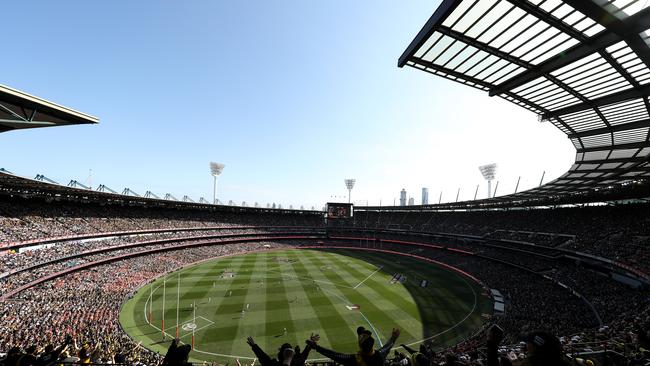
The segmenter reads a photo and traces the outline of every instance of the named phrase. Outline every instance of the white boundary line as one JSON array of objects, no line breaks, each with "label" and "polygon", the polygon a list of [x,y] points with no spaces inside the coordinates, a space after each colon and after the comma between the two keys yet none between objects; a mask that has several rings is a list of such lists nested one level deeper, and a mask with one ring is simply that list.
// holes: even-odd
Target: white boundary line
[{"label": "white boundary line", "polygon": [[[238,359],[254,360],[257,358],[251,357],[241,356],[225,354],[216,353],[198,350],[195,345],[195,348],[191,351],[207,354],[223,357],[226,357]],[[157,289],[161,287],[160,285],[154,289],[145,303],[144,310],[145,319],[147,319],[147,323],[158,331],[163,332],[162,329],[153,324],[148,321],[147,310],[147,304]],[[215,322],[200,315],[199,317],[211,322],[211,324],[202,327],[199,329],[203,329],[210,326],[215,324]],[[165,329],[164,334],[168,335],[172,340],[176,337],[169,333]],[[181,340],[180,341],[182,343],[186,343]],[[190,333],[186,333],[185,336],[189,334]]]},{"label": "white boundary line", "polygon": [[[375,334],[380,345],[380,347],[383,346],[379,333],[376,330],[373,325],[365,315],[360,311],[359,310],[359,314],[365,319],[368,324],[373,330]],[[328,292],[342,300],[346,304],[350,304],[351,306],[351,302],[344,297],[330,290],[324,289],[321,291]]]},{"label": "white boundary line", "polygon": [[[383,342],[382,342],[380,334],[378,333],[373,325],[370,321],[363,313],[364,312],[359,311],[359,313],[373,330],[381,347],[383,346]],[[331,290],[326,289],[322,289],[322,291],[331,293],[332,294],[340,299],[342,299],[344,303],[351,305],[352,305],[352,303],[344,297],[336,293],[335,293]],[[353,287],[345,286],[346,288],[355,289],[357,287]],[[379,267],[379,269],[371,274],[372,275],[376,272],[380,269]]]},{"label": "white boundary line", "polygon": [[[477,296],[476,292],[472,286],[468,282],[462,274],[461,277],[467,286],[471,289],[474,296],[474,303],[472,308],[468,314],[461,320],[455,324],[451,327],[445,330],[424,339],[407,344],[405,345],[409,346],[417,344],[422,343],[435,338],[450,331],[450,330],[454,329],[464,322],[468,318],[473,314],[476,308],[477,304]],[[395,348],[402,348],[400,346]]]},{"label": "white boundary line", "polygon": [[369,275],[363,280],[355,286],[354,285],[353,289],[356,289],[362,284],[376,273],[382,269],[381,265],[380,267],[376,268],[378,269],[376,270]]},{"label": "white boundary line", "polygon": [[[449,328],[445,330],[421,340],[405,344],[409,346],[422,343],[435,338],[456,328],[474,313],[477,305],[477,295],[475,290],[467,281],[464,276],[460,275],[464,282],[472,291],[474,298],[474,303],[472,308],[464,318]],[[202,351],[194,347],[193,351],[204,354],[239,359],[254,360],[257,358],[250,357],[216,353],[206,351]],[[163,285],[158,285],[151,293],[148,297],[144,305],[144,313],[147,324],[162,332],[162,330],[153,324],[149,322],[147,314],[147,303],[152,299],[153,293]],[[360,315],[365,319],[376,335],[381,347],[382,342],[378,333],[372,324],[364,314],[359,310]],[[321,289],[331,293],[341,299],[346,303],[350,302],[343,297],[329,290]],[[213,323],[199,328],[203,329],[215,324],[215,322],[202,316],[198,316]],[[330,360],[326,358],[321,358],[317,359],[310,359],[306,361],[315,361]],[[343,286],[330,283],[328,283],[335,286],[356,289],[356,287]],[[380,267],[360,283],[364,283],[363,282],[382,268]],[[286,275],[295,279],[300,280],[299,276]],[[173,339],[175,337],[165,331],[164,333]],[[188,267],[199,264],[201,263],[194,263],[187,266]],[[219,256],[211,259],[214,260],[220,260]],[[401,346],[400,346],[391,349],[403,348]],[[285,276],[284,274],[275,272],[278,274]],[[247,253],[240,253],[241,255],[245,255]],[[328,282],[314,280],[317,282]],[[136,292],[141,290],[143,288],[139,288]],[[272,270],[266,272],[272,272]]]},{"label": "white boundary line", "polygon": [[[195,318],[200,318],[208,322],[210,322],[209,323],[198,328],[194,329],[194,332],[198,332],[200,330],[215,324],[215,322],[202,316],[198,316]],[[180,333],[180,337],[186,336],[192,333],[191,329],[190,331],[183,330],[182,325],[193,322],[192,321],[192,319],[189,319],[179,324],[180,328],[186,333],[184,334]],[[165,329],[165,333],[167,333],[167,330],[171,329],[175,329],[177,327],[173,325]]]}]

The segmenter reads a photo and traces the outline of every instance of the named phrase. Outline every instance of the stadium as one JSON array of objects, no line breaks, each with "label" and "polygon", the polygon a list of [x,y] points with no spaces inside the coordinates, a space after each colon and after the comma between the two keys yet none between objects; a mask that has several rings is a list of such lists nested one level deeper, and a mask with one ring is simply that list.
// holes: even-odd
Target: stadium
[{"label": "stadium", "polygon": [[[398,366],[461,365],[650,365],[650,36],[650,3],[643,0],[443,0],[397,59],[397,66],[423,71],[417,77],[449,79],[462,85],[506,100],[566,135],[575,149],[575,162],[564,174],[532,189],[488,198],[419,205],[371,206],[333,199],[324,209],[225,204],[216,200],[216,182],[224,166],[213,162],[214,200],[137,193],[127,187],[121,193],[101,184],[96,190],[74,180],[65,186],[41,174],[32,179],[0,169],[0,363],[7,366],[69,364],[180,365],[184,364]],[[28,128],[73,129],[100,123],[99,118],[5,86],[0,86],[0,133],[16,137]],[[351,192],[355,181],[346,180]]]}]

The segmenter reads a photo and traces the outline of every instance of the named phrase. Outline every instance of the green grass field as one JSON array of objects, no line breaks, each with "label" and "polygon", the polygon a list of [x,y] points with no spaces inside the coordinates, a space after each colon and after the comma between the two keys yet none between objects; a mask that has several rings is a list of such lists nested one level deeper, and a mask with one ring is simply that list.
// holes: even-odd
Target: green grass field
[{"label": "green grass field", "polygon": [[[234,357],[245,359],[254,357],[245,340],[248,335],[253,336],[258,344],[270,354],[274,354],[280,344],[285,342],[303,345],[310,333],[320,333],[322,346],[348,352],[356,352],[355,329],[360,325],[372,330],[380,343],[388,338],[393,327],[399,327],[402,331],[397,343],[416,344],[427,339],[440,346],[451,344],[473,333],[483,322],[482,313],[491,313],[492,304],[478,285],[456,273],[430,263],[407,257],[351,250],[283,250],[254,253],[213,260],[189,267],[168,275],[165,286],[165,331],[169,335],[163,343],[161,328],[163,300],[163,278],[142,288],[123,307],[119,320],[127,333],[146,347],[164,354],[169,344],[169,338],[176,334],[177,295],[180,299],[179,311],[180,335],[183,342],[191,343],[192,323],[195,328],[195,350],[190,354],[193,360],[232,362]],[[407,277],[404,283],[390,281],[397,272]],[[180,293],[177,294],[177,275],[180,271]],[[152,323],[146,321],[151,304]],[[322,358],[319,354],[312,352],[311,358]],[[422,280],[429,281],[426,287],[420,286]],[[196,302],[196,311],[191,307]],[[357,304],[359,309],[350,309]]]}]

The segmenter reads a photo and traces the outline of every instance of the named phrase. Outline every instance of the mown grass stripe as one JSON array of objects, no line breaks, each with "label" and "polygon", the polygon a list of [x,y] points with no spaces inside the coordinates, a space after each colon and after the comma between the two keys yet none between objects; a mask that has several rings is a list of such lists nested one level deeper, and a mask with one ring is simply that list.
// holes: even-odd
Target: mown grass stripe
[{"label": "mown grass stripe", "polygon": [[[396,293],[392,296],[386,296],[377,291],[371,286],[363,286],[353,290],[351,297],[363,303],[361,311],[372,321],[373,317],[380,317],[385,316],[385,313],[390,310],[395,327],[398,327],[404,330],[401,335],[402,339],[410,339],[415,340],[419,338],[413,331],[418,329],[421,325],[421,320],[419,314],[412,298],[405,297],[405,293],[398,294]],[[344,274],[351,278],[359,278],[364,279],[368,276],[367,272],[360,272],[350,266],[346,266],[332,275],[342,277]],[[378,282],[380,277],[384,288],[393,286],[387,284],[389,279],[387,275],[380,271],[375,274]],[[393,329],[382,329],[379,327],[376,331],[388,334]],[[338,260],[339,258],[334,259],[330,256],[323,256],[324,261]],[[365,283],[369,283],[370,278]],[[385,335],[381,335],[383,340]],[[408,310],[412,310],[411,314]]]},{"label": "mown grass stripe", "polygon": [[[345,304],[338,298],[333,296],[325,290],[334,286],[315,283],[309,283],[308,280],[305,286],[314,286],[314,295],[308,297],[311,306],[317,309],[329,309],[329,311],[316,312],[320,322],[327,325],[323,330],[327,337],[329,343],[321,343],[327,347],[346,352],[355,352],[354,340],[355,328],[354,324],[356,319],[351,319],[351,313],[344,306]],[[321,269],[301,253],[297,253],[296,257],[299,261],[293,264],[297,272],[302,272],[309,271],[316,274]]]},{"label": "mown grass stripe", "polygon": [[[382,322],[373,323],[373,319],[380,319],[384,317],[386,309],[380,309],[369,299],[362,293],[356,290],[344,291],[338,288],[332,290],[338,292],[349,300],[356,304],[360,305],[360,310],[365,316],[367,320],[360,322],[357,326],[364,326],[367,328],[372,325],[379,334],[378,335],[382,341],[386,341],[393,327],[397,326],[396,319],[392,319],[390,324]],[[340,267],[338,271],[325,271],[325,275],[333,281],[344,281],[342,274],[355,278],[354,274],[350,272],[349,268],[345,267]],[[341,260],[337,254],[331,254],[327,256],[320,256],[314,259],[334,267],[336,260]],[[412,333],[413,329],[404,328],[402,338],[409,339],[417,339]],[[392,310],[399,311],[399,308],[393,305]],[[365,276],[358,275],[358,278],[364,278]]]},{"label": "mown grass stripe", "polygon": [[[397,260],[375,253],[361,252],[351,253],[344,251],[346,253],[357,255],[364,260],[381,264],[399,273],[428,273],[430,278],[427,288],[420,287],[418,282],[409,282],[405,286],[412,294],[418,305],[418,310],[422,317],[423,333],[422,338],[427,338],[453,326],[461,319],[465,317],[472,308],[474,294],[469,286],[473,285],[464,281],[457,275],[450,276],[451,272],[447,270],[423,261],[416,261],[409,259],[403,262],[403,257]],[[453,330],[436,338],[436,342],[450,344],[461,338],[462,332]],[[387,290],[391,291],[400,287],[389,286]],[[479,314],[481,310],[477,308],[474,313]],[[444,278],[444,283],[435,277]],[[386,289],[384,283],[379,285]]]},{"label": "mown grass stripe", "polygon": [[[216,323],[197,333],[197,347],[204,351],[242,356],[253,356],[244,338],[250,332],[269,354],[275,354],[279,344],[286,340],[303,345],[312,328],[321,328],[322,345],[346,352],[356,352],[355,327],[364,323],[358,312],[345,309],[345,304],[358,302],[385,340],[394,325],[403,326],[406,315],[421,315],[422,321],[419,326],[403,327],[409,334],[403,333],[400,342],[414,335],[419,339],[427,330],[421,327],[425,322],[433,332],[445,331],[449,325],[459,321],[459,310],[471,308],[471,291],[459,276],[432,264],[404,257],[350,250],[287,250],[243,255],[206,262],[183,271],[182,307],[195,299],[200,305],[196,312]],[[144,341],[143,345],[165,352],[167,344],[159,343],[160,333],[145,323],[143,309],[149,292],[147,286],[126,303],[120,321],[126,330]],[[450,331],[435,340],[436,345],[453,342],[461,336],[467,335],[483,322],[479,312],[491,310],[491,304],[482,298],[479,309],[456,329]],[[293,338],[274,338],[284,326],[268,335],[265,324],[284,318],[290,319],[294,330],[288,332]],[[175,325],[175,312],[176,294],[172,275],[168,284],[167,320]],[[233,359],[192,352],[191,358],[232,363]],[[409,280],[404,284],[389,285],[390,276],[396,272],[407,274]],[[159,323],[159,310],[161,290],[154,293],[154,323]],[[238,273],[235,279],[215,279],[228,267]],[[374,271],[376,265],[384,265],[385,271],[378,272],[356,289],[351,289]],[[240,315],[247,302],[252,307],[243,319],[233,317]],[[430,279],[428,288],[419,287],[420,277]],[[273,260],[279,256],[297,261],[289,263]],[[319,283],[320,291],[316,291],[313,280],[328,282],[332,284]],[[267,308],[268,302],[275,302],[277,307]],[[181,315],[191,316],[191,311],[181,311]],[[319,354],[313,353],[310,358],[320,358]],[[265,282],[259,286],[259,279]],[[232,296],[226,296],[232,290]]]},{"label": "mown grass stripe", "polygon": [[[321,321],[310,298],[320,296],[323,294],[316,290],[315,284],[308,284],[300,280],[294,280],[300,287],[301,291],[300,294],[296,294],[296,298],[290,302],[290,310],[296,326],[297,341],[301,348],[305,347],[304,341],[313,333],[321,336],[320,341],[330,345],[330,340],[327,334],[321,331],[327,328]],[[287,274],[295,278],[297,277],[296,266],[300,265],[298,256],[299,252],[294,251],[287,254],[293,262],[292,265],[285,268]]]},{"label": "mown grass stripe", "polygon": [[[217,287],[214,295],[221,298],[217,306],[213,308],[212,313],[205,316],[216,323],[216,327],[209,327],[201,335],[200,341],[202,350],[227,354],[231,352],[234,342],[240,341],[235,339],[239,325],[239,317],[241,310],[241,297],[245,295],[248,291],[248,280],[242,279],[236,275],[232,279],[224,278],[217,281],[223,287]],[[228,267],[221,268],[217,275],[221,274],[225,269],[238,273],[244,268],[248,268],[252,264],[256,263],[258,256],[254,254],[241,257],[243,260],[231,263]]]}]

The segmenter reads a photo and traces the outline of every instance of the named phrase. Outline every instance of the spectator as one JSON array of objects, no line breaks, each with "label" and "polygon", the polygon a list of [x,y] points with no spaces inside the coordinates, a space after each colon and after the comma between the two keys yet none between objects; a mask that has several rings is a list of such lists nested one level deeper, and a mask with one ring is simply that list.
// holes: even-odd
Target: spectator
[{"label": "spectator", "polygon": [[189,354],[191,350],[191,345],[180,345],[180,339],[176,338],[171,341],[170,345],[161,365],[166,366],[180,366],[188,364]]},{"label": "spectator", "polygon": [[410,364],[414,366],[429,366],[431,359],[431,353],[424,344],[420,344],[419,350],[415,350],[404,344],[401,344],[401,347],[405,349],[411,355],[410,360]]},{"label": "spectator", "polygon": [[307,345],[323,355],[344,366],[383,366],[387,355],[390,351],[400,333],[399,329],[394,328],[389,340],[384,346],[377,350],[373,349],[375,341],[371,332],[363,327],[357,327],[357,343],[360,350],[355,354],[345,354],[327,349],[318,345],[316,340],[310,339],[306,340]]},{"label": "spectator", "polygon": [[508,359],[504,357],[499,358],[497,349],[503,337],[503,331],[497,326],[493,326],[488,330],[487,337],[487,343],[488,361],[487,366],[505,366],[509,365],[518,366],[568,366],[572,364],[565,356],[560,342],[558,338],[548,333],[540,331],[528,333],[524,338],[526,350],[526,357],[522,359],[517,359],[512,362]]},{"label": "spectator", "polygon": [[249,336],[247,339],[247,342],[251,347],[256,357],[259,359],[261,366],[282,366],[280,365],[288,366],[292,365],[292,361],[295,353],[295,351],[290,344],[286,343],[280,346],[277,357],[277,359],[274,359],[269,356],[256,344],[253,338]]}]

